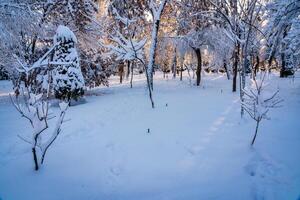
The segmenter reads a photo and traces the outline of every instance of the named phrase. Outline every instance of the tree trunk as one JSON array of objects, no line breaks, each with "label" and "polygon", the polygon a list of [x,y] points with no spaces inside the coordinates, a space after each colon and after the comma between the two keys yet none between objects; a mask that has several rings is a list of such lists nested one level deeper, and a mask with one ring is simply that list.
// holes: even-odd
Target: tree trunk
[{"label": "tree trunk", "polygon": [[131,63],[131,78],[130,83],[131,89],[133,86],[133,76],[134,74],[133,73],[134,63]]},{"label": "tree trunk", "polygon": [[176,47],[175,49],[172,63],[172,68],[173,78],[176,78],[177,62],[176,53]]},{"label": "tree trunk", "polygon": [[256,57],[256,63],[254,69],[253,79],[256,79],[256,76],[259,68],[259,64],[260,60],[258,54]]},{"label": "tree trunk", "polygon": [[200,48],[197,48],[193,50],[195,51],[197,58],[197,62],[196,77],[196,85],[199,86],[201,81],[201,78],[202,64],[201,52]]},{"label": "tree trunk", "polygon": [[183,77],[183,66],[181,64],[180,71],[180,81],[182,81]]},{"label": "tree trunk", "polygon": [[148,86],[149,96],[151,103],[152,108],[154,108],[154,103],[152,95],[151,83],[150,82],[149,76],[147,72],[147,69],[146,71],[147,84]]},{"label": "tree trunk", "polygon": [[30,61],[33,61],[33,59],[35,52],[37,40],[37,35],[35,35],[32,41],[31,54],[31,58],[32,60]]},{"label": "tree trunk", "polygon": [[119,72],[120,80],[120,84],[122,84],[123,80],[124,66],[122,63],[119,67]]},{"label": "tree trunk", "polygon": [[[126,76],[127,80],[128,80],[130,73],[130,71],[131,67],[130,69],[131,64],[130,61],[127,61],[127,72]],[[132,71],[131,70],[131,72],[132,72]]]},{"label": "tree trunk", "polygon": [[152,38],[150,50],[150,56],[147,70],[148,72],[148,77],[150,85],[151,90],[153,90],[153,76],[155,60],[156,56],[157,38],[159,28],[160,20],[161,19],[157,19],[154,23],[152,33]]},{"label": "tree trunk", "polygon": [[39,168],[38,163],[36,152],[35,146],[34,148],[33,146],[32,150],[35,167],[35,169],[37,172]]},{"label": "tree trunk", "polygon": [[239,56],[239,52],[240,46],[239,42],[236,46],[236,47],[234,55],[234,59],[233,74],[233,80],[232,91],[235,92],[236,92],[237,88],[237,74],[238,70]]},{"label": "tree trunk", "polygon": [[[239,54],[239,50],[240,46],[238,40],[236,45],[235,43],[234,57],[233,70],[233,76],[232,91],[235,92],[236,92],[237,84],[237,74],[238,70]],[[238,16],[238,2],[237,0],[233,0],[229,2],[232,4],[233,11],[234,27],[236,35],[240,35],[237,33],[239,33]]]},{"label": "tree trunk", "polygon": [[226,61],[223,62],[223,63],[226,74],[228,80],[230,80],[230,76],[227,66]]},{"label": "tree trunk", "polygon": [[184,80],[183,79],[183,75],[184,65],[183,67],[184,63],[184,59],[182,56],[180,59],[180,81]]},{"label": "tree trunk", "polygon": [[150,85],[150,89],[153,90],[153,77],[154,67],[156,55],[157,42],[158,38],[158,34],[160,23],[160,21],[161,15],[164,9],[166,4],[167,4],[167,0],[162,0],[159,5],[158,9],[152,8],[153,25],[152,29],[151,42],[149,55],[149,59],[148,66],[146,69],[148,72],[148,77]]},{"label": "tree trunk", "polygon": [[285,54],[283,51],[281,54],[281,62],[280,77],[283,78],[284,76],[284,72],[286,67]]},{"label": "tree trunk", "polygon": [[[284,77],[284,73],[286,68],[286,58],[285,53],[284,51],[286,50],[286,46],[288,46],[284,43],[282,43],[281,48],[281,65],[280,76],[281,78]],[[283,39],[287,36],[288,28],[287,26],[284,30],[283,35]]]},{"label": "tree trunk", "polygon": [[253,146],[257,136],[259,124],[260,122],[260,120],[258,120],[257,119],[256,124],[255,134],[252,140],[251,145]]}]

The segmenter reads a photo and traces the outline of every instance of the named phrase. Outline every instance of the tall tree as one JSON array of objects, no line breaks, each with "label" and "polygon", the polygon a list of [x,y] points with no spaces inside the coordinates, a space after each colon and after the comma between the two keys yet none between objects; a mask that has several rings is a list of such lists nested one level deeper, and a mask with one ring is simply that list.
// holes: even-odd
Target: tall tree
[{"label": "tall tree", "polygon": [[268,52],[268,63],[270,68],[273,60],[277,57],[281,60],[281,66],[280,77],[284,77],[287,70],[288,72],[287,65],[287,57],[286,52],[289,46],[286,42],[294,21],[295,23],[298,17],[299,19],[300,13],[300,4],[298,0],[274,0],[268,4],[268,23],[266,28],[269,39]]},{"label": "tall tree", "polygon": [[161,16],[164,9],[166,5],[168,0],[163,0],[159,3],[157,3],[153,0],[151,0],[149,5],[151,14],[152,16],[152,28],[151,41],[149,53],[149,59],[147,67],[147,74],[149,81],[151,89],[153,90],[153,76],[156,53],[157,44],[158,38],[158,33],[160,25]]},{"label": "tall tree", "polygon": [[218,22],[215,17],[215,13],[209,11],[213,8],[208,0],[201,1],[193,0],[184,0],[182,1],[178,1],[181,10],[182,10],[181,14],[179,18],[179,27],[182,31],[183,37],[186,41],[189,46],[193,49],[197,58],[196,81],[196,85],[199,86],[201,81],[202,65],[202,54],[201,49],[213,41],[209,39],[212,29],[210,29],[214,26],[218,26]]}]

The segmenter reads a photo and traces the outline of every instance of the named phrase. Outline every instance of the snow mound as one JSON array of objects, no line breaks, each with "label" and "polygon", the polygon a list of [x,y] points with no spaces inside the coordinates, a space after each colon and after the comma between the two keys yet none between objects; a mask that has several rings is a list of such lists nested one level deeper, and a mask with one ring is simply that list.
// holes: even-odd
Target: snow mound
[{"label": "snow mound", "polygon": [[55,44],[59,42],[63,42],[64,43],[69,41],[73,41],[73,42],[77,43],[77,39],[75,35],[68,27],[61,25],[59,25],[56,31],[56,33],[54,37],[54,42]]}]

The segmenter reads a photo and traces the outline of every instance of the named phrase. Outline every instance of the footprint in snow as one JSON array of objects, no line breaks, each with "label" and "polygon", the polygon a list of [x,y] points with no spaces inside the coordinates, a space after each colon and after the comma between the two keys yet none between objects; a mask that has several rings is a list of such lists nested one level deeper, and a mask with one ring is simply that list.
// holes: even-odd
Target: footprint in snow
[{"label": "footprint in snow", "polygon": [[124,169],[124,157],[122,152],[125,152],[117,145],[113,143],[109,143],[106,145],[107,151],[108,149],[108,153],[109,161],[108,159],[109,167],[109,173],[113,176],[117,177],[121,175],[123,173]]},{"label": "footprint in snow", "polygon": [[107,156],[108,160],[107,161],[107,165],[105,177],[105,182],[110,192],[115,192],[120,184],[120,176],[121,176],[123,172],[122,157],[122,152],[116,143],[110,142],[106,144]]},{"label": "footprint in snow", "polygon": [[262,155],[256,152],[254,152],[254,154],[247,165],[245,166],[245,170],[247,174],[251,177],[252,187],[251,195],[253,196],[253,199],[262,200],[268,200],[268,199],[272,200],[276,199],[276,191],[278,191],[278,189],[283,189],[284,184],[284,180],[281,176],[280,171],[280,166],[276,163],[269,157],[265,155]]}]

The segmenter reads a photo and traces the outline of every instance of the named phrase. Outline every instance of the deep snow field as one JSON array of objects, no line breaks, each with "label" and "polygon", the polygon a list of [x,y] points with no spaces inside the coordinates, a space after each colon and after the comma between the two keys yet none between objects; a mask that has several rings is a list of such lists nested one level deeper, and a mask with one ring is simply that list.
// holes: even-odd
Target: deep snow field
[{"label": "deep snow field", "polygon": [[[231,93],[231,81],[220,75],[205,75],[201,87],[191,86],[187,78],[183,81],[162,78],[160,74],[156,76],[154,84],[154,97],[156,108],[151,109],[144,78],[136,76],[133,89],[129,88],[128,82],[122,85],[113,82],[109,88],[101,87],[88,92],[85,103],[70,107],[66,116],[67,121],[63,125],[61,134],[49,150],[44,164],[38,172],[34,171],[30,145],[20,139],[18,135],[28,139],[31,135],[29,123],[13,108],[8,97],[11,87],[9,81],[0,81],[0,200],[217,200],[300,200],[300,73],[294,78],[279,79],[277,75],[271,75],[269,79],[271,87],[280,89],[280,95],[284,100],[281,107],[270,111],[271,120],[262,122],[255,145],[251,149],[250,144],[256,124],[247,116],[240,118],[239,93]],[[58,110],[55,104],[51,109]]]}]

